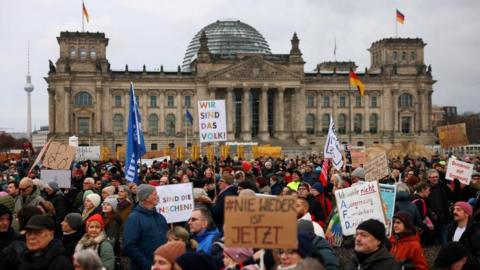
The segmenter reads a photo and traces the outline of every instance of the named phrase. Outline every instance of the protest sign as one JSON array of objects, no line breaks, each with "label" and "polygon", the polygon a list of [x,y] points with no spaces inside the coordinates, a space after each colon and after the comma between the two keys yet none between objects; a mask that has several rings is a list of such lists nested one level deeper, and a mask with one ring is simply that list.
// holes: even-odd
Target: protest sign
[{"label": "protest sign", "polygon": [[225,222],[224,226],[225,238],[225,247],[232,247],[263,248],[297,248],[297,216],[294,206],[295,202],[295,198],[291,197],[268,197],[248,196],[244,197],[228,196],[225,199]]},{"label": "protest sign", "polygon": [[448,162],[446,174],[446,179],[451,180],[457,179],[462,183],[466,185],[469,185],[471,180],[471,176],[473,172],[473,169],[474,165],[469,163],[465,162],[452,158],[450,158]]},{"label": "protest sign", "polygon": [[254,157],[269,157],[280,158],[282,154],[282,147],[270,146],[253,146],[253,149],[255,149]]},{"label": "protest sign", "polygon": [[355,167],[360,167],[361,164],[365,165],[367,161],[367,155],[365,151],[366,150],[355,149],[351,149],[350,152],[352,162],[352,166]]},{"label": "protest sign", "polygon": [[70,188],[71,186],[71,171],[69,170],[41,170],[40,177],[42,181],[46,184],[49,182],[56,182],[59,186],[61,188]]},{"label": "protest sign", "polygon": [[225,102],[224,100],[209,100],[205,101],[198,101],[198,111],[200,143],[222,141],[226,141],[227,139],[226,119]]},{"label": "protest sign", "polygon": [[346,235],[353,235],[358,225],[362,222],[368,219],[375,219],[380,221],[386,225],[385,215],[381,200],[377,181],[373,181],[371,182],[365,182],[353,186],[349,188],[341,189],[335,191],[335,197],[339,211],[339,216],[343,234]]},{"label": "protest sign", "polygon": [[180,184],[177,184],[158,186],[156,188],[157,193],[159,197],[159,203],[157,207],[158,212],[164,216],[168,223],[182,222],[188,220],[194,208],[193,188],[192,183],[184,183]]},{"label": "protest sign", "polygon": [[380,184],[379,184],[381,199],[382,197],[382,206],[384,210],[386,218],[387,235],[390,236],[392,230],[393,222],[393,218],[395,207],[396,189],[396,185]]},{"label": "protest sign", "polygon": [[100,146],[81,146],[76,148],[76,152],[75,161],[82,161],[89,160],[96,161],[100,160],[101,152],[101,150]]},{"label": "protest sign", "polygon": [[76,151],[74,147],[66,144],[62,144],[58,142],[51,142],[48,147],[48,149],[43,160],[42,164],[46,167],[52,169],[66,170],[70,169],[71,164],[75,156]]},{"label": "protest sign", "polygon": [[370,160],[368,160],[364,166],[365,174],[365,181],[373,181],[377,180],[377,181],[389,175],[389,171],[387,157],[385,152],[381,152],[381,153]]},{"label": "protest sign", "polygon": [[438,135],[439,140],[442,147],[444,148],[457,147],[462,146],[470,144],[469,143],[466,130],[466,123],[461,123],[459,124],[441,126],[437,127]]},{"label": "protest sign", "polygon": [[165,160],[169,161],[170,160],[170,156],[162,156],[164,157],[159,157],[148,159],[143,159],[139,160],[139,164],[140,162],[142,166],[144,163],[146,166],[150,168],[156,160],[158,162],[163,162]]}]

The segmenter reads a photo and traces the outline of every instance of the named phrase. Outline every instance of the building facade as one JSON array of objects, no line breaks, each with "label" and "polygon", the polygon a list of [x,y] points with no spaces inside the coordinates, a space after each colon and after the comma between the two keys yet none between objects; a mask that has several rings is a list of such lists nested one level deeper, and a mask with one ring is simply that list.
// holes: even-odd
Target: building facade
[{"label": "building facade", "polygon": [[[291,51],[287,54],[272,54],[267,43],[255,29],[239,21],[218,21],[203,28],[192,40],[181,66],[175,71],[164,71],[163,66],[156,70],[129,70],[128,65],[122,70],[112,70],[106,55],[108,40],[103,33],[62,32],[57,39],[60,47],[60,56],[55,64],[50,61],[50,71],[47,78],[49,98],[49,135],[66,142],[69,136],[77,135],[80,144],[108,146],[112,149],[124,145],[128,122],[129,84],[134,83],[148,151],[160,149],[171,143],[183,146],[186,136],[189,142],[198,143],[197,100],[224,99],[226,104],[228,140],[306,146],[318,148],[324,144],[331,116],[335,122],[339,141],[361,146],[376,143],[390,143],[408,140],[415,140],[420,143],[431,144],[436,140],[432,128],[432,97],[434,81],[430,69],[424,62],[424,48],[426,44],[420,39],[383,39],[373,43],[369,49],[371,56],[371,66],[357,73],[365,85],[365,95],[361,96],[349,86],[348,70],[357,68],[353,62],[323,62],[312,72],[306,72],[298,38],[295,33],[291,41]],[[193,116],[193,125],[184,119],[187,109]]]}]

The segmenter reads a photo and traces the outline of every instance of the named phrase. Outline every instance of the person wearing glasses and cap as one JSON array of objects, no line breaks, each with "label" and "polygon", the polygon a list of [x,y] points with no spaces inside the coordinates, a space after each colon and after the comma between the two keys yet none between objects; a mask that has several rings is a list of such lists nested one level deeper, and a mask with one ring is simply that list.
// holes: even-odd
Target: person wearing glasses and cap
[{"label": "person wearing glasses and cap", "polygon": [[19,196],[16,197],[15,206],[15,213],[18,213],[23,207],[28,206],[32,206],[37,207],[40,203],[44,201],[40,193],[40,189],[33,184],[33,179],[25,177],[20,181],[19,186]]}]

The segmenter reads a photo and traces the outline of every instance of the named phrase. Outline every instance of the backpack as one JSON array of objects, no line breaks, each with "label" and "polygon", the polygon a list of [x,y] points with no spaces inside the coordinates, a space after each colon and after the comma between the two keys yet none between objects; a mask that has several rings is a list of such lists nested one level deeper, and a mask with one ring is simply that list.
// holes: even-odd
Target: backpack
[{"label": "backpack", "polygon": [[426,202],[422,199],[419,198],[412,201],[413,204],[416,204],[417,201],[421,201],[422,207],[422,215],[425,217],[423,221],[422,222],[426,227],[428,230],[433,231],[434,229],[434,225],[432,221],[428,215],[427,216],[427,211]]}]

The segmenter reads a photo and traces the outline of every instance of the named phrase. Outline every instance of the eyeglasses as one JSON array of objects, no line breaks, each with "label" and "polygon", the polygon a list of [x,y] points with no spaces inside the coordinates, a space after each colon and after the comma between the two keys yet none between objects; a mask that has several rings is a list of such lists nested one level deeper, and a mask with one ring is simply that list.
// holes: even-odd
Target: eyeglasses
[{"label": "eyeglasses", "polygon": [[192,217],[187,221],[191,222],[189,221],[194,222],[202,219],[198,218]]}]

